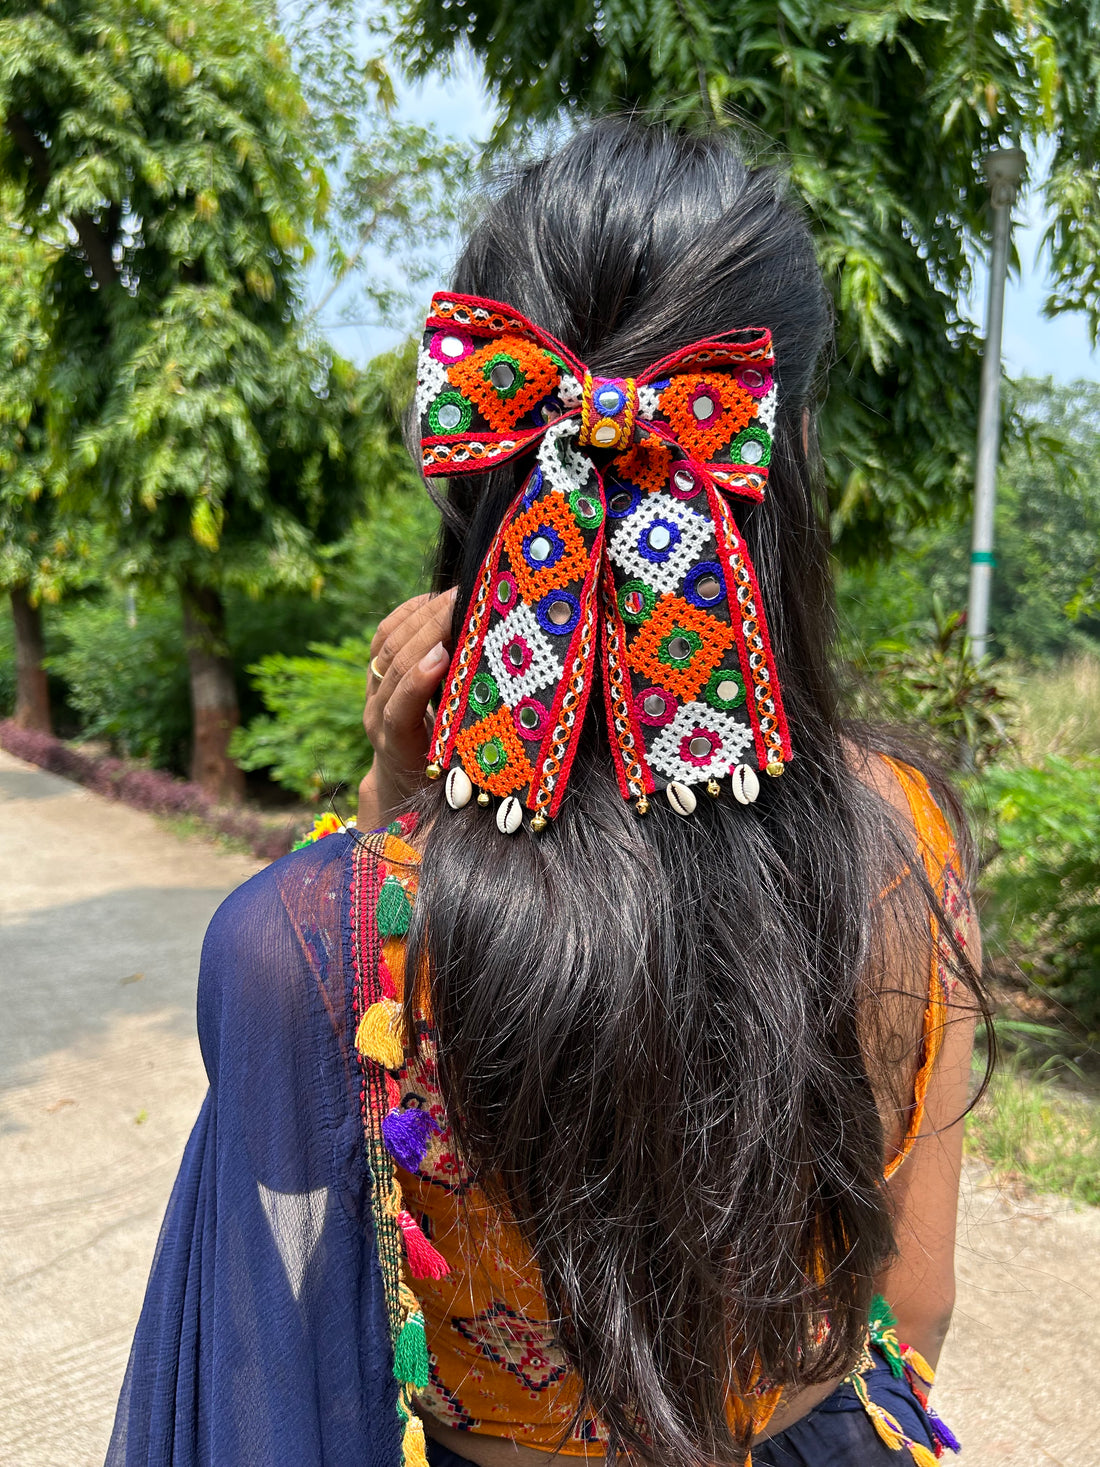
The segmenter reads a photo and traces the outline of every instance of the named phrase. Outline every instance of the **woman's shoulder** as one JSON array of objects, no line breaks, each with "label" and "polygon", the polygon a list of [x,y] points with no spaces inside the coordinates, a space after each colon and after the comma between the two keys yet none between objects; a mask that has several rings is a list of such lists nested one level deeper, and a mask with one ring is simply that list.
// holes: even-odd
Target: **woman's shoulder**
[{"label": "woman's shoulder", "polygon": [[934,790],[932,778],[914,764],[893,754],[848,744],[849,762],[858,779],[876,793],[896,818],[896,822],[915,855],[919,857],[934,888],[941,892],[949,872],[958,880],[965,881],[965,862],[947,796]]},{"label": "woman's shoulder", "polygon": [[356,833],[342,830],[299,848],[269,865],[228,895],[211,919],[203,944],[198,990],[199,1036],[212,1080],[227,1042],[246,1049],[278,1047],[281,1038],[298,1048],[307,1035],[328,1043],[346,1003],[348,895]]}]

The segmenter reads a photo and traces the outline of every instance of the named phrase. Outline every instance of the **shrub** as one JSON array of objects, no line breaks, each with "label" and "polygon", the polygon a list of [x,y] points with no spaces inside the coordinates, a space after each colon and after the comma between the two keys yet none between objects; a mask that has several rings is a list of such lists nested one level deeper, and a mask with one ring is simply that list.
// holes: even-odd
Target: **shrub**
[{"label": "shrub", "polygon": [[269,655],[249,670],[269,712],[234,733],[229,750],[244,770],[268,769],[273,780],[311,801],[341,786],[353,790],[370,765],[370,750],[361,721],[371,641],[367,638],[348,638],[337,645],[312,643],[309,656]]},{"label": "shrub", "polygon": [[190,736],[190,699],[180,609],[170,598],[154,596],[131,603],[117,593],[95,601],[75,601],[54,613],[56,649],[46,660],[48,670],[65,682],[67,702],[83,738],[106,740],[120,755],[145,759],[162,768],[185,769]]},{"label": "shrub", "polygon": [[1072,1009],[1079,1021],[1092,1031],[1100,1027],[1100,757],[1087,757],[1073,761],[1054,755],[1032,767],[993,767],[984,773],[980,789],[995,822],[996,854],[986,871],[985,884],[991,899],[988,931],[1019,963],[1024,972]]}]

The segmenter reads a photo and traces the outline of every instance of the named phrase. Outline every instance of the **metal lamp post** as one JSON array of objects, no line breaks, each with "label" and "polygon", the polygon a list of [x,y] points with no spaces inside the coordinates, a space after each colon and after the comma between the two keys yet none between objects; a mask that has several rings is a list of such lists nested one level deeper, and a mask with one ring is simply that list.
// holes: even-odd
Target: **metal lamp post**
[{"label": "metal lamp post", "polygon": [[972,659],[978,663],[987,650],[990,595],[993,565],[994,516],[1000,429],[1000,398],[1004,296],[1012,224],[1011,213],[1026,166],[1025,152],[1013,148],[991,150],[984,159],[985,174],[990,188],[992,211],[992,245],[990,261],[985,342],[981,376],[967,623]]}]

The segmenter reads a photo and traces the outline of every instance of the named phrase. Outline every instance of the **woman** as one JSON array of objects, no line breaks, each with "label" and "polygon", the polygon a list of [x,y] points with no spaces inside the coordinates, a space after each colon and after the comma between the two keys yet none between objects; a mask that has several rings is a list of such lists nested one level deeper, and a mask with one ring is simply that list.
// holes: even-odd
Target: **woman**
[{"label": "woman", "polygon": [[813,483],[813,400],[830,320],[808,233],[774,172],[750,169],[725,142],[604,121],[519,175],[489,206],[428,322],[418,388],[422,462],[449,479],[434,594],[399,607],[375,636],[365,719],[376,757],[361,794],[360,825],[390,828],[369,840],[338,832],[270,867],[229,898],[210,925],[200,978],[199,1029],[211,1085],[165,1220],[107,1462],[356,1465],[541,1464],[549,1454],[673,1464],[835,1467],[932,1460],[953,1440],[925,1403],[952,1306],[954,1223],[979,961],[958,849],[925,777],[841,724],[827,659],[833,618],[827,545]]}]

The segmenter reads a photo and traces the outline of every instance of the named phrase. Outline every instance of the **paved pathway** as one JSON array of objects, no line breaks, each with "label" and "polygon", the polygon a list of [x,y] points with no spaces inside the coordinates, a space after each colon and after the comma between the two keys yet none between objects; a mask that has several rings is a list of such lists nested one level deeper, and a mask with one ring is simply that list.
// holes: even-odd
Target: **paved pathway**
[{"label": "paved pathway", "polygon": [[[257,868],[253,862],[171,834],[152,818],[115,805],[0,752],[0,1464],[4,1467],[95,1467],[101,1463],[160,1221],[187,1134],[206,1087],[194,1033],[194,987],[202,932],[222,897]],[[962,1203],[959,1302],[936,1393],[938,1408],[966,1443],[963,1467],[1097,1467],[1100,1455],[1100,1211],[1075,1212],[1059,1203],[1015,1202],[972,1171]]]}]

